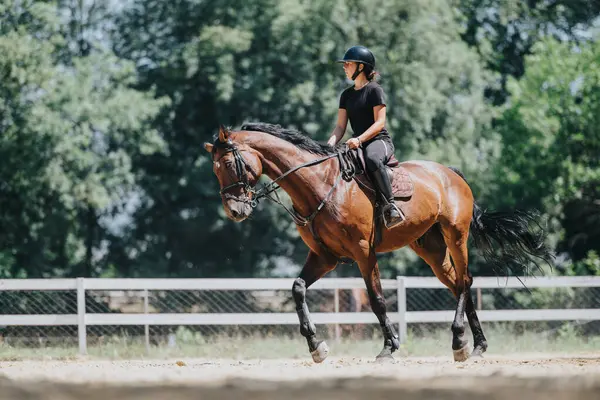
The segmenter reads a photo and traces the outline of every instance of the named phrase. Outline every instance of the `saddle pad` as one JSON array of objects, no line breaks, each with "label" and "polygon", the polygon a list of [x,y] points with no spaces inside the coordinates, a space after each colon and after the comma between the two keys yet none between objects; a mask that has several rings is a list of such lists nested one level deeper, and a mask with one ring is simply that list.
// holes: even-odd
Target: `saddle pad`
[{"label": "saddle pad", "polygon": [[414,191],[414,186],[409,174],[403,167],[396,167],[391,169],[393,176],[391,183],[392,187],[392,191],[395,198],[411,197]]},{"label": "saddle pad", "polygon": [[[396,199],[401,198],[407,198],[412,196],[414,192],[414,185],[406,168],[400,167],[389,168],[392,173],[391,185],[393,194]],[[358,183],[373,192],[375,192],[373,184],[366,174],[356,175]]]}]

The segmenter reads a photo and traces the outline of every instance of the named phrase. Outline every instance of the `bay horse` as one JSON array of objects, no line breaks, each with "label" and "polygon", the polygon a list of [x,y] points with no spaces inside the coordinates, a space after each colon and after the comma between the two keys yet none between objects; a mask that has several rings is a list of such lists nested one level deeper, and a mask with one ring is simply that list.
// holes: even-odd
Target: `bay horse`
[{"label": "bay horse", "polygon": [[[516,210],[508,212],[488,212],[478,207],[466,179],[458,170],[430,161],[404,161],[399,166],[411,179],[414,189],[411,197],[400,204],[407,218],[389,231],[385,227],[375,242],[376,228],[375,195],[354,179],[342,179],[341,146],[332,147],[315,141],[300,132],[265,123],[244,124],[238,132],[221,126],[213,143],[204,143],[205,150],[212,156],[214,173],[219,181],[223,207],[228,218],[239,223],[248,218],[261,198],[267,197],[286,206],[271,194],[280,187],[290,196],[293,208],[286,208],[296,223],[300,236],[309,249],[303,268],[292,287],[301,333],[305,337],[314,362],[321,363],[328,355],[329,349],[325,341],[318,340],[305,298],[306,290],[316,281],[335,268],[338,262],[343,259],[355,261],[365,282],[372,310],[378,319],[384,338],[384,345],[376,360],[393,359],[392,353],[399,348],[399,338],[387,315],[376,254],[392,251],[408,245],[431,267],[436,277],[453,293],[457,300],[455,316],[451,326],[454,361],[464,361],[469,358],[468,341],[465,337],[464,315],[466,311],[475,346],[470,356],[481,356],[488,347],[471,295],[472,276],[468,270],[468,254],[467,241],[471,232],[477,246],[483,250],[485,259],[497,268],[515,262],[526,265],[538,257],[548,262],[552,256],[544,243],[544,237],[529,230],[535,216],[531,213]],[[264,174],[272,180],[261,189],[256,189],[257,180]]]}]

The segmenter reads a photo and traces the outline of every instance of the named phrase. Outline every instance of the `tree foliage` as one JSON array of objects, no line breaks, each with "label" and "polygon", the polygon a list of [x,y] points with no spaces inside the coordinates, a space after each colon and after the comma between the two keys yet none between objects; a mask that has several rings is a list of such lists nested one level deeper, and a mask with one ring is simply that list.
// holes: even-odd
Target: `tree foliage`
[{"label": "tree foliage", "polygon": [[[567,256],[569,273],[593,272],[599,250],[598,196],[600,140],[598,136],[600,52],[592,40],[600,9],[593,1],[409,0],[255,0],[242,2],[230,0],[134,0],[124,3],[93,0],[25,1],[7,0],[0,5],[0,195],[0,269],[2,276],[177,276],[188,277],[294,275],[307,254],[290,218],[278,207],[261,203],[251,220],[238,225],[225,218],[212,168],[201,145],[212,139],[220,123],[235,127],[250,121],[263,121],[299,129],[317,140],[326,140],[334,127],[340,92],[349,85],[337,61],[351,44],[364,44],[375,52],[381,84],[387,93],[388,127],[394,138],[399,159],[429,159],[457,167],[467,176],[479,201],[492,208],[538,208],[549,223],[553,247]],[[382,274],[430,274],[428,268],[407,251],[381,256]],[[489,273],[474,254],[470,266],[475,273]],[[356,268],[341,265],[338,274],[357,274]]]},{"label": "tree foliage", "polygon": [[575,45],[548,39],[537,43],[527,61],[528,69],[526,75],[519,81],[511,80],[509,86],[513,95],[511,102],[499,122],[499,129],[506,144],[498,170],[498,179],[502,187],[510,188],[500,201],[508,206],[520,206],[541,208],[564,229],[557,232],[558,250],[568,252],[576,261],[585,258],[589,250],[598,250],[600,207],[598,203],[600,182],[600,132],[598,128],[600,121],[600,48],[596,42]]},{"label": "tree foliage", "polygon": [[[5,276],[55,276],[75,274],[88,276],[96,273],[98,255],[103,249],[103,240],[110,225],[101,221],[137,191],[137,174],[131,161],[140,154],[150,154],[162,150],[162,137],[151,125],[155,115],[167,104],[164,99],[156,99],[152,90],[140,91],[134,88],[137,78],[135,66],[129,61],[117,58],[112,52],[93,47],[93,43],[87,43],[85,52],[72,51],[81,43],[65,33],[65,24],[59,17],[63,10],[50,3],[27,1],[7,1],[0,10],[2,16],[0,50],[4,56],[0,67],[4,78],[0,86],[0,98],[2,135],[0,149],[3,161],[0,166],[2,186],[2,226],[6,227],[1,234]],[[68,20],[71,27],[78,21]]]}]

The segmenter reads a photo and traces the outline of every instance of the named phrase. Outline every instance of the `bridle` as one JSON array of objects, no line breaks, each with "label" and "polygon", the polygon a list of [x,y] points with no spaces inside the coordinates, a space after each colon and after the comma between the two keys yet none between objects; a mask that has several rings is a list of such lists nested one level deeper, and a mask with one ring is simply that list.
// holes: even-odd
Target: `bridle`
[{"label": "bridle", "polygon": [[[277,192],[280,188],[277,183],[284,178],[294,172],[302,168],[319,164],[329,159],[336,157],[342,157],[342,152],[337,152],[312,161],[301,164],[287,171],[258,190],[250,185],[248,178],[247,171],[252,173],[256,177],[257,175],[247,163],[241,154],[241,150],[229,139],[225,144],[225,152],[215,163],[229,153],[233,153],[237,181],[222,188],[219,192],[223,198],[250,204],[252,208],[257,207],[261,199],[266,198],[282,206],[292,217],[295,223],[302,226],[309,225],[317,214],[329,200],[333,192],[339,183],[343,174],[340,172],[333,186],[314,212],[307,217],[302,216],[294,209],[291,210],[282,203]],[[229,193],[230,190],[242,185],[244,196],[239,196]],[[275,198],[270,195],[275,193]]]},{"label": "bridle", "polygon": [[[221,189],[219,194],[224,198],[250,204],[254,209],[258,205],[259,197],[252,198],[251,195],[256,197],[257,191],[250,184],[246,171],[251,172],[256,177],[257,175],[246,162],[237,147],[230,141],[227,142],[228,147],[223,155],[217,160],[214,162],[217,162],[227,154],[232,152],[233,154],[235,165],[235,170],[237,181]],[[227,192],[237,187],[242,185],[245,196],[237,196]]]}]

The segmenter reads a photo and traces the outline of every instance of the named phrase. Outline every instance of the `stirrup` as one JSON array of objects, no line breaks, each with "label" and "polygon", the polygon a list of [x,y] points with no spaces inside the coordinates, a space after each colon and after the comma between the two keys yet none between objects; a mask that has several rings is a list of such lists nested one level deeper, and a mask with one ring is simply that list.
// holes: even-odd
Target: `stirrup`
[{"label": "stirrup", "polygon": [[[387,229],[391,229],[397,226],[403,222],[406,218],[404,213],[402,211],[395,203],[396,202],[388,202],[383,206],[382,211],[382,218]],[[391,208],[395,209],[400,215],[400,217],[392,222],[393,221],[388,221],[386,218],[386,212]]]}]

